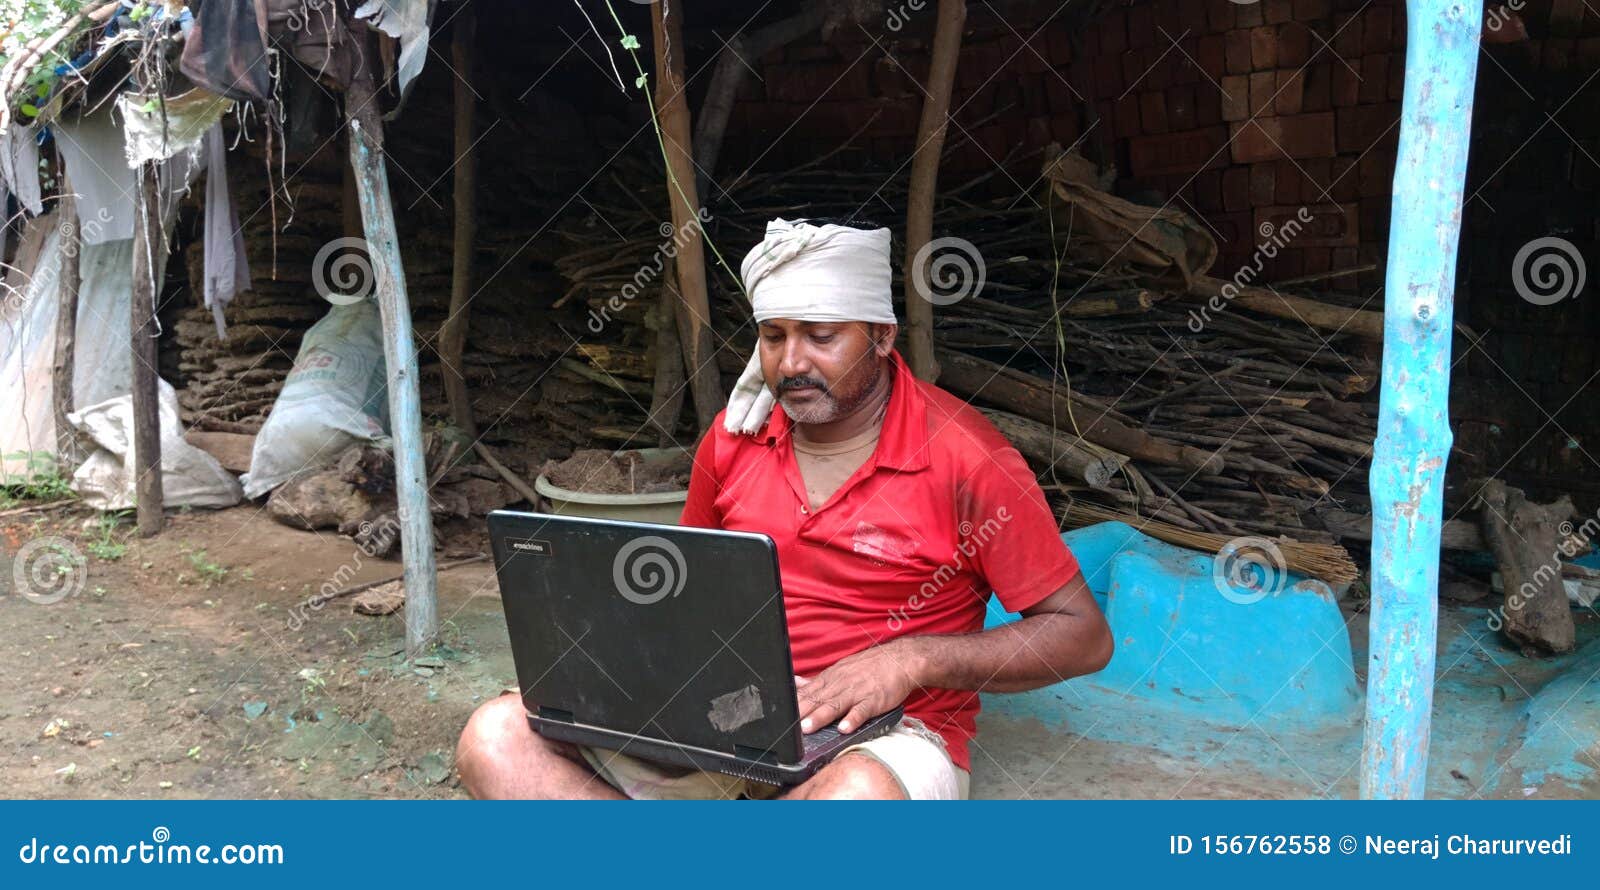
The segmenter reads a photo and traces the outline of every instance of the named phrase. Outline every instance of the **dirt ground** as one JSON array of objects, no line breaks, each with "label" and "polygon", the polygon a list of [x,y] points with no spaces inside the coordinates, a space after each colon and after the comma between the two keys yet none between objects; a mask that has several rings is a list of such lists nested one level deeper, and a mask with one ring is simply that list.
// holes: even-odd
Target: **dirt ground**
[{"label": "dirt ground", "polygon": [[[368,558],[348,537],[288,529],[249,505],[220,512],[173,513],[163,534],[149,542],[104,532],[84,510],[0,518],[0,553],[10,554],[41,536],[60,536],[82,555],[82,587],[54,604],[40,604],[7,589],[0,597],[0,640],[10,657],[0,686],[0,795],[30,798],[448,798],[465,796],[452,770],[455,738],[473,708],[515,681],[496,585],[487,561],[441,573],[440,608],[444,646],[420,666],[403,661],[401,615],[354,615],[347,598],[313,609],[303,606],[314,594],[399,575],[399,562]],[[973,768],[975,797],[1173,797],[1302,797],[1300,789],[1273,786],[1221,767],[1209,770],[1139,749],[1107,745],[1032,725],[985,717]],[[450,537],[449,559],[484,546],[470,535]]]}]

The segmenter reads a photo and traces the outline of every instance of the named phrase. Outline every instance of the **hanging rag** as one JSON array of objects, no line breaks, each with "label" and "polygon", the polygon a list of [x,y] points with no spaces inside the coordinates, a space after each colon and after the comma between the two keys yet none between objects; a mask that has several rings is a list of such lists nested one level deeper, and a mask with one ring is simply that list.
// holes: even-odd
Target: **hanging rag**
[{"label": "hanging rag", "polygon": [[33,215],[37,216],[43,213],[39,173],[38,131],[36,127],[21,127],[14,125],[7,128],[0,138],[0,179],[20,205]]},{"label": "hanging rag", "polygon": [[[133,238],[135,215],[136,172],[128,167],[123,131],[108,108],[88,115],[63,117],[51,125],[71,184],[76,195],[79,225],[84,245],[92,245]],[[202,166],[199,152],[181,154],[162,164],[161,179],[167,196],[183,192]],[[168,212],[175,212],[175,206],[169,203]]]},{"label": "hanging rag", "polygon": [[237,294],[252,287],[245,244],[228,184],[226,165],[226,137],[220,122],[214,125],[206,137],[207,159],[207,177],[204,218],[204,266],[203,299],[215,322],[219,341],[227,338],[223,311]]},{"label": "hanging rag", "polygon": [[368,20],[371,25],[400,42],[400,51],[396,74],[403,104],[409,93],[410,85],[420,73],[426,60],[429,45],[430,27],[434,4],[433,0],[368,0],[353,13],[357,19]]},{"label": "hanging rag", "polygon": [[187,38],[180,61],[180,71],[196,84],[214,93],[239,101],[267,100],[272,96],[265,37],[267,24],[265,7],[256,0],[208,0],[200,8]]},{"label": "hanging rag", "polygon": [[[768,223],[765,239],[748,253],[741,266],[741,276],[752,303],[756,323],[779,318],[813,322],[861,322],[897,325],[892,305],[891,238],[889,229],[862,230],[838,225],[816,226],[803,221],[789,221],[779,218]],[[777,399],[763,377],[758,349],[752,356],[730,395],[723,426],[730,433],[753,434],[763,427]]]},{"label": "hanging rag", "polygon": [[149,94],[124,93],[118,96],[117,105],[122,117],[127,168],[136,168],[146,162],[167,160],[182,152],[193,156],[198,154],[203,140],[233,105],[233,100],[201,88],[195,88],[181,94],[164,98]]}]

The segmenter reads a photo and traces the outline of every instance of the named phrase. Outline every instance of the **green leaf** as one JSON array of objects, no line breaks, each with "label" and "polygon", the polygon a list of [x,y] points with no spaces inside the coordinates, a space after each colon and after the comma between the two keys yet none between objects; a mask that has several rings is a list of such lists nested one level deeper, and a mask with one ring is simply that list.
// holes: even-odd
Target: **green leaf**
[{"label": "green leaf", "polygon": [[23,115],[30,118],[36,118],[40,113],[40,109],[36,106],[30,103],[25,103],[20,106],[20,110]]},{"label": "green leaf", "polygon": [[647,76],[642,74],[636,78],[635,84],[636,88],[643,89],[647,82]]},{"label": "green leaf", "polygon": [[640,43],[634,35],[628,34],[621,37],[621,47],[627,50],[636,50],[640,48]]}]

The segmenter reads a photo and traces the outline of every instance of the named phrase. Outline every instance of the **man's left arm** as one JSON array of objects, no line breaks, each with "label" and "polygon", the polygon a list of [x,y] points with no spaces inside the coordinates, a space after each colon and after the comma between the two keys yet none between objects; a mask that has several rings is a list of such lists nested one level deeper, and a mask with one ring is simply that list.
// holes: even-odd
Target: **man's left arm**
[{"label": "man's left arm", "polygon": [[1107,624],[1081,573],[1036,605],[1023,610],[1021,620],[972,634],[904,636],[844,658],[812,679],[798,681],[802,729],[807,732],[839,721],[841,731],[850,732],[875,715],[892,710],[919,688],[942,688],[986,692],[1021,692],[1101,670],[1110,660],[1114,644]]}]

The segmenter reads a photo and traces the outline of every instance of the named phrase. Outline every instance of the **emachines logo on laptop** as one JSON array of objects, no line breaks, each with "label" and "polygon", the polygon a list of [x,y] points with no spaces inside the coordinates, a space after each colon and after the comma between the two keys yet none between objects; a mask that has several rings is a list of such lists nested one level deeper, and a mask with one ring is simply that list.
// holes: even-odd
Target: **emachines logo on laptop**
[{"label": "emachines logo on laptop", "polygon": [[643,536],[631,540],[618,551],[613,563],[613,582],[622,597],[635,604],[650,605],[680,594],[686,583],[687,564],[683,552],[674,542],[659,536]]}]

